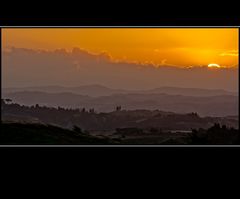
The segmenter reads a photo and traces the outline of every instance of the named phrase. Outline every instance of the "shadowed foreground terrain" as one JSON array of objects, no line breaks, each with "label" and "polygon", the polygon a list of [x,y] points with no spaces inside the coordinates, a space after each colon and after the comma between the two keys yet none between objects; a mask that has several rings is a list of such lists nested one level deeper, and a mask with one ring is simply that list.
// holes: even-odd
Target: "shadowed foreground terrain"
[{"label": "shadowed foreground terrain", "polygon": [[193,129],[191,133],[186,133],[178,132],[174,133],[170,132],[160,132],[153,128],[150,133],[145,133],[142,129],[132,128],[118,129],[110,136],[101,136],[91,135],[86,131],[82,131],[80,127],[75,126],[72,130],[65,129],[51,125],[35,124],[11,123],[2,123],[2,130],[0,134],[0,145],[7,145],[17,144],[24,145],[40,145],[38,144],[47,145],[98,145],[107,144],[105,145],[113,144],[117,145],[118,144],[136,144],[153,144],[172,145],[181,144],[202,145],[209,144],[213,145],[220,144],[225,145],[240,144],[240,135],[238,130],[217,124],[207,130],[203,129],[198,129],[200,130]]},{"label": "shadowed foreground terrain", "polygon": [[107,138],[96,137],[89,135],[85,132],[82,132],[80,128],[76,127],[72,130],[65,129],[51,125],[35,124],[11,123],[2,123],[2,131],[0,134],[0,144],[24,144],[29,145],[33,144],[34,145],[43,144],[52,145],[57,144],[61,145],[72,144],[72,145],[77,144],[105,144],[113,144],[114,142]]},{"label": "shadowed foreground terrain", "polygon": [[56,108],[36,105],[29,107],[15,103],[11,103],[10,99],[2,99],[1,116],[2,123],[0,137],[0,144],[29,144],[33,145],[37,144],[66,145],[85,145],[114,144],[127,145],[131,144],[142,145],[146,144],[167,145],[176,144],[180,145],[191,144],[213,144],[239,144],[240,137],[238,128],[238,116],[218,117],[201,117],[196,113],[179,114],[171,112],[166,112],[158,110],[151,111],[149,110],[135,110],[131,111],[125,110],[121,110],[121,106],[117,106],[115,111],[107,113],[98,113],[93,109],[65,109],[60,107]]}]

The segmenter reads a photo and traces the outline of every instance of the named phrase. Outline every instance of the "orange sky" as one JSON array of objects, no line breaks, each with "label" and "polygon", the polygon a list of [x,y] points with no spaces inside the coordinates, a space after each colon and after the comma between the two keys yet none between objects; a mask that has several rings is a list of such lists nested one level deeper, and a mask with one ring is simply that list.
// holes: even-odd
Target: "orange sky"
[{"label": "orange sky", "polygon": [[231,67],[232,66],[238,66],[238,28],[149,28],[23,28],[4,28],[2,31],[2,44],[4,49],[11,46],[27,48],[53,50],[59,48],[63,48],[70,50],[74,47],[82,48],[94,53],[99,53],[104,51],[110,54],[114,60],[136,61],[144,63],[149,62],[159,65],[175,65],[180,67],[189,66],[207,65],[211,63],[215,63],[221,66]]}]

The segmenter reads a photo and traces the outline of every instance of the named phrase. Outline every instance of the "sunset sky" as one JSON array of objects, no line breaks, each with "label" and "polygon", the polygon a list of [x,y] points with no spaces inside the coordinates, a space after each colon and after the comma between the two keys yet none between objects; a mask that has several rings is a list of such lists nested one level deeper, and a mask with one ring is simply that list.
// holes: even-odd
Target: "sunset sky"
[{"label": "sunset sky", "polygon": [[238,66],[238,28],[183,28],[64,28],[23,28],[13,28],[5,29],[2,29],[2,40],[3,50],[11,47],[52,50],[63,48],[70,52],[74,47],[82,48],[92,53],[97,53],[105,52],[109,54],[114,62],[118,60],[129,62],[151,63],[155,65],[165,65],[181,67],[198,66],[205,66],[211,64],[216,64],[222,67],[234,67]]}]

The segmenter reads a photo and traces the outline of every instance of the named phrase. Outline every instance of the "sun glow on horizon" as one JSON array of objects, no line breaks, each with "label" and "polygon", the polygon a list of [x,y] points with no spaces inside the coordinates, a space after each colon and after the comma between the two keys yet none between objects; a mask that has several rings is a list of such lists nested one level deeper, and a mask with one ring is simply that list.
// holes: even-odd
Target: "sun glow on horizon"
[{"label": "sun glow on horizon", "polygon": [[208,64],[208,68],[221,68],[221,66],[215,63],[210,63],[212,64]]},{"label": "sun glow on horizon", "polygon": [[[148,28],[61,28],[23,28],[25,29],[4,28],[2,31],[2,44],[4,49],[10,46],[18,48],[43,49],[47,51],[58,49],[65,49],[68,53],[75,47],[82,49],[93,54],[100,54],[105,51],[115,62],[117,60],[132,63],[151,63],[156,66],[175,66],[181,68],[187,68],[188,65],[194,66],[203,65],[212,68],[229,68],[232,66],[238,66],[238,28]],[[215,62],[219,64],[211,65],[210,62]]]}]

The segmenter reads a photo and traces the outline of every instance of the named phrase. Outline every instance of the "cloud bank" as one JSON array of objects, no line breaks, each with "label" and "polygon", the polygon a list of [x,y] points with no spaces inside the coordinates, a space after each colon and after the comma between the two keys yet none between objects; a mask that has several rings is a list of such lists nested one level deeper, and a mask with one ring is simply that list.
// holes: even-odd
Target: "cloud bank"
[{"label": "cloud bank", "polygon": [[64,49],[58,49],[54,51],[37,50],[22,48],[13,48],[5,49],[2,53],[2,87],[9,87],[35,86],[50,85],[76,86],[88,84],[101,84],[112,88],[133,89],[149,89],[164,86],[168,86],[187,87],[223,89],[233,91],[238,91],[238,68],[210,70],[206,66],[190,67],[184,69],[166,64],[167,60],[163,60],[161,64],[157,67],[152,64],[130,63],[113,60],[108,53],[94,54],[79,48],[74,48],[69,53]]}]

